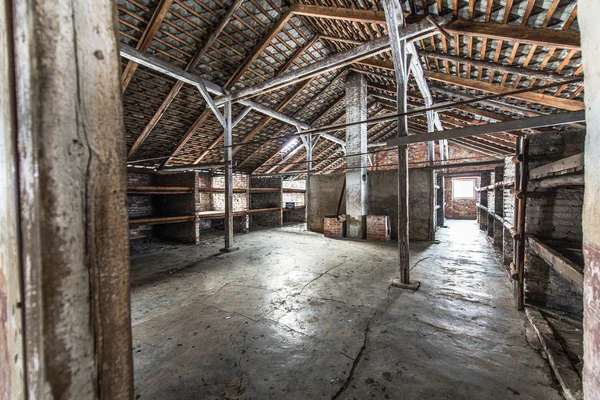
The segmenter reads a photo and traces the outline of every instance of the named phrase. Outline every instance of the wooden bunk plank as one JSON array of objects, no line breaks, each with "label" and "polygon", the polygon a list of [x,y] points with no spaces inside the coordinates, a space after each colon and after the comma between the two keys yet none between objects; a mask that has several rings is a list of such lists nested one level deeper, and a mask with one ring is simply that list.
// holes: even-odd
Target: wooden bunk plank
[{"label": "wooden bunk plank", "polygon": [[281,212],[281,207],[277,207],[273,208],[269,208],[257,209],[252,209],[246,211],[250,214],[265,212],[272,212],[274,211]]},{"label": "wooden bunk plank", "polygon": [[551,266],[563,277],[583,289],[583,269],[546,245],[534,236],[528,236],[528,241],[529,245],[535,253]]},{"label": "wooden bunk plank", "polygon": [[171,187],[163,186],[128,186],[127,190],[130,191],[168,191],[173,192],[177,191],[186,192],[190,192],[194,189],[191,187],[183,187],[175,186]]},{"label": "wooden bunk plank", "polygon": [[193,221],[195,218],[195,216],[176,216],[172,217],[147,217],[141,218],[129,219],[129,225],[148,225],[163,224],[184,222],[189,221]]},{"label": "wooden bunk plank", "polygon": [[529,174],[530,179],[540,179],[557,175],[563,175],[568,173],[577,172],[584,168],[584,153],[580,153],[575,155],[532,169]]}]

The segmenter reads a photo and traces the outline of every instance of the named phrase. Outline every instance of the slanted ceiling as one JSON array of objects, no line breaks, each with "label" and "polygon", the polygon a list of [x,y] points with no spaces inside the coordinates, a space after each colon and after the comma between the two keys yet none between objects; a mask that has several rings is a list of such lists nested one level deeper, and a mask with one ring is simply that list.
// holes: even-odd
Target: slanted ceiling
[{"label": "slanted ceiling", "polygon": [[[191,61],[219,24],[232,2],[196,0],[118,0],[120,42],[209,80],[232,91],[256,85],[279,74],[301,68],[388,33],[380,3],[357,0],[306,0],[290,4],[279,0],[244,0],[235,10],[231,18],[198,62]],[[483,95],[548,83],[553,81],[533,78],[524,69],[522,73],[498,71],[500,65],[553,73],[556,78],[581,75],[582,65],[575,0],[409,0],[402,3],[407,16],[451,15],[457,20],[448,27],[451,40],[439,33],[415,43],[435,101],[460,100],[466,95]],[[186,84],[179,89],[174,79],[122,58],[125,118],[129,163],[160,167],[222,162],[223,158],[222,127],[209,110],[197,89]],[[369,118],[395,110],[395,83],[390,52],[259,96],[252,99],[315,127],[345,122],[344,77],[350,71],[366,74],[369,86]],[[305,150],[300,140],[265,140],[297,132],[294,127],[252,111],[233,130],[233,144],[251,142],[234,149],[234,164],[239,171],[262,173],[305,169]],[[537,91],[542,96],[500,99],[495,103],[476,103],[447,110],[439,114],[445,129],[558,112],[583,106],[583,85],[570,84]],[[503,133],[453,141],[492,157],[514,153],[515,134]],[[313,150],[314,165],[324,174],[344,167],[340,145],[320,139]],[[369,142],[379,142],[396,135],[395,121],[369,126]],[[409,131],[417,134],[427,132],[427,120],[423,117],[409,117]],[[409,106],[424,106],[415,82],[410,81]],[[369,10],[363,14],[354,13],[346,20],[337,19],[341,10],[334,9]],[[240,113],[244,107],[234,103],[233,115]],[[344,129],[331,134],[344,140]],[[484,65],[472,65],[469,60],[485,61]],[[445,55],[462,57],[449,59]]]}]

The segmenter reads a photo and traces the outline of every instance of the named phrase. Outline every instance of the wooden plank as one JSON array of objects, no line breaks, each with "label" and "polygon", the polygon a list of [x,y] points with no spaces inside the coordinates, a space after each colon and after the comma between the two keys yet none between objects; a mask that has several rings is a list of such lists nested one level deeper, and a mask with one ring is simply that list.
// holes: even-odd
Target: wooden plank
[{"label": "wooden plank", "polygon": [[[580,49],[580,34],[576,31],[533,28],[506,24],[465,20],[455,20],[443,28],[449,33],[491,39],[516,42],[547,47],[555,47],[569,49]],[[385,14],[379,11],[347,9],[335,7],[303,6],[303,11],[297,12],[298,15],[331,19],[348,20],[355,22],[378,24],[385,23]],[[413,18],[418,16],[411,16],[407,18],[407,22],[412,22]],[[491,0],[487,6],[491,6]]]},{"label": "wooden plank", "polygon": [[354,9],[339,7],[331,7],[295,4],[291,6],[291,8],[294,15],[299,16],[347,21],[376,24],[385,24],[385,15],[383,11],[360,9]]},{"label": "wooden plank", "polygon": [[539,310],[532,307],[525,307],[526,315],[538,338],[543,347],[551,367],[563,391],[564,396],[568,400],[581,400],[584,398],[582,390],[583,386],[581,378],[578,373],[574,368],[560,341],[555,337],[553,329],[542,315]]},{"label": "wooden plank", "polygon": [[[425,71],[425,76],[430,79],[450,84],[457,85],[467,88],[496,94],[509,93],[515,89],[504,86],[481,81],[473,80],[453,75],[432,71]],[[526,92],[524,93],[513,94],[508,97],[510,97],[524,101],[536,103],[552,107],[573,111],[584,110],[585,106],[582,101],[572,100],[534,92]]]},{"label": "wooden plank", "polygon": [[548,126],[552,126],[585,121],[585,111],[575,111],[573,112],[567,112],[543,116],[490,124],[472,126],[424,135],[413,135],[405,137],[391,139],[386,142],[388,146],[393,146],[403,144],[419,143],[433,140],[433,141],[490,134],[521,129],[530,129]]},{"label": "wooden plank", "polygon": [[533,180],[562,174],[580,170],[584,168],[584,153],[580,153],[575,155],[549,163],[545,165],[532,169],[529,173],[529,177]]},{"label": "wooden plank", "polygon": [[[174,0],[161,0],[146,28],[140,40],[136,45],[136,49],[144,53],[149,47],[165,17],[173,1]],[[124,93],[128,86],[137,68],[138,64],[132,61],[129,61],[122,74],[122,92]]]},{"label": "wooden plank", "polygon": [[[205,187],[201,187],[197,189],[199,192],[210,193],[223,193],[225,192],[225,188],[219,188]],[[233,188],[233,192],[236,193],[246,193],[247,191],[246,189],[242,188]]]},{"label": "wooden plank", "polygon": [[274,192],[276,193],[280,191],[280,188],[249,188],[249,192],[252,193],[269,193]]},{"label": "wooden plank", "polygon": [[[562,75],[554,72],[542,70],[535,70],[524,67],[507,65],[485,61],[433,51],[425,51],[421,50],[417,53],[423,56],[442,60],[446,60],[458,63],[469,65],[476,68],[483,68],[495,70],[500,72],[520,75],[535,79],[544,81],[547,80],[559,82],[573,79],[573,76]],[[575,84],[579,85],[583,85],[583,81]]]},{"label": "wooden plank", "polygon": [[554,47],[580,50],[580,34],[576,31],[533,28],[520,26],[486,22],[482,22],[462,20],[456,20],[444,27],[447,33],[471,36],[481,38],[509,41],[545,47]]},{"label": "wooden plank", "polygon": [[172,217],[147,217],[141,218],[129,219],[129,225],[149,225],[162,224],[177,223],[195,220],[195,216],[176,216]]},{"label": "wooden plank", "polygon": [[169,186],[128,186],[127,189],[129,191],[145,191],[149,190],[158,191],[193,191],[192,187]]},{"label": "wooden plank", "polygon": [[530,183],[531,190],[538,190],[551,189],[559,187],[579,186],[583,186],[585,183],[585,178],[583,174],[576,175],[572,175],[562,176],[550,177],[540,180],[535,181]]},{"label": "wooden plank", "polygon": [[247,210],[247,213],[251,214],[255,213],[272,212],[281,212],[281,208],[280,207],[277,207],[273,208],[269,208],[255,209],[251,209]]}]

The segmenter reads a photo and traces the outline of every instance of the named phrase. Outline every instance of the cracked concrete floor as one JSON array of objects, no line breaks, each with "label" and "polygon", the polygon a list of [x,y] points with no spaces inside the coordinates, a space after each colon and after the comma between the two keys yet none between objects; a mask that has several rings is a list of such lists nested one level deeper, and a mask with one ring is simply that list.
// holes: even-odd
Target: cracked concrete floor
[{"label": "cracked concrete floor", "polygon": [[502,272],[489,242],[473,221],[450,220],[438,233],[439,244],[411,243],[412,278],[421,281],[420,291],[413,292],[389,287],[396,272],[396,247],[392,244],[327,239],[321,235],[290,228],[259,231],[234,238],[239,251],[220,254],[221,240],[132,257],[132,317],[136,398],[147,399],[425,399],[555,399],[562,398],[523,314],[514,310],[508,277]]}]

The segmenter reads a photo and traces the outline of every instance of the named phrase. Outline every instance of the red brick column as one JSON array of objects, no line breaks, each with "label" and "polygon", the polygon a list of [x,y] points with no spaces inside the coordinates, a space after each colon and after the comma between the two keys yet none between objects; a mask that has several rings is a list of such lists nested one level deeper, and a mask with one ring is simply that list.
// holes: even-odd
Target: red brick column
[{"label": "red brick column", "polygon": [[339,221],[337,217],[324,217],[324,235],[332,237],[344,237],[345,229],[345,221]]},{"label": "red brick column", "polygon": [[379,216],[367,215],[367,240],[379,241],[386,242],[391,239],[391,233],[390,216]]}]

